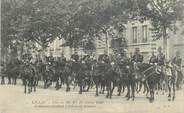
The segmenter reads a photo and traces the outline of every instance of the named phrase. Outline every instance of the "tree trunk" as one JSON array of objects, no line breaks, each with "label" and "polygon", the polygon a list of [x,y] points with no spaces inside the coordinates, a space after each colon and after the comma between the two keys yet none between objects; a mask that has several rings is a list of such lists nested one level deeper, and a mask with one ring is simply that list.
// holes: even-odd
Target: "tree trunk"
[{"label": "tree trunk", "polygon": [[108,36],[108,32],[106,30],[106,49],[105,49],[107,53],[108,56],[109,54],[109,49]]},{"label": "tree trunk", "polygon": [[168,58],[167,47],[167,30],[165,26],[163,28],[163,51],[165,54],[166,58]]}]

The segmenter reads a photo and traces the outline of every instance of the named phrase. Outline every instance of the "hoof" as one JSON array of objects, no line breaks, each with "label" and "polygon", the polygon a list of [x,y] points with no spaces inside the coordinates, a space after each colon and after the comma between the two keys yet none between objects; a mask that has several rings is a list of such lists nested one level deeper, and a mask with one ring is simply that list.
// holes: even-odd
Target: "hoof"
[{"label": "hoof", "polygon": [[172,100],[173,102],[175,99],[175,97],[173,97]]},{"label": "hoof", "polygon": [[125,99],[128,101],[131,99],[129,98]]},{"label": "hoof", "polygon": [[152,103],[153,103],[154,100],[153,99],[149,99],[149,102]]},{"label": "hoof", "polygon": [[168,101],[171,101],[171,98],[169,98]]}]

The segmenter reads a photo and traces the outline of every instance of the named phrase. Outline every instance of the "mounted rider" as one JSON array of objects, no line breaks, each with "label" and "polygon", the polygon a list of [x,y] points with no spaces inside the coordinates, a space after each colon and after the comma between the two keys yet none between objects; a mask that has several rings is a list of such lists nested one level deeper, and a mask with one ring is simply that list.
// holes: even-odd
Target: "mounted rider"
[{"label": "mounted rider", "polygon": [[52,65],[54,62],[54,58],[52,54],[48,57],[48,63]]},{"label": "mounted rider", "polygon": [[107,51],[104,51],[104,54],[100,55],[98,59],[98,61],[104,63],[109,64],[110,62],[109,56],[107,55]]},{"label": "mounted rider", "polygon": [[79,56],[77,52],[76,52],[72,55],[71,56],[71,60],[75,62],[78,62],[79,60]]},{"label": "mounted rider", "polygon": [[175,80],[176,84],[177,89],[181,89],[182,84],[181,84],[183,79],[182,68],[182,58],[180,56],[180,52],[178,51],[176,51],[176,56],[173,58],[171,62],[173,68],[174,67],[173,69],[175,70],[174,73],[175,71],[175,75],[176,79],[175,77],[176,81]]},{"label": "mounted rider", "polygon": [[154,65],[158,64],[157,63],[157,56],[153,53],[155,52],[152,52],[152,56],[150,57],[149,64]]},{"label": "mounted rider", "polygon": [[143,59],[144,58],[142,54],[141,56],[140,49],[139,48],[135,48],[135,52],[132,58],[132,61],[134,65],[134,69],[137,70],[139,70],[140,66],[142,65]]},{"label": "mounted rider", "polygon": [[65,67],[67,59],[66,61],[66,58],[63,53],[62,53],[58,60],[58,65],[60,69],[61,67],[61,70]]},{"label": "mounted rider", "polygon": [[176,55],[172,60],[171,62],[173,66],[174,66],[177,71],[177,72],[181,72],[181,68],[182,64],[181,66],[182,62],[182,58],[180,56],[180,52],[178,51],[177,50]]},{"label": "mounted rider", "polygon": [[162,52],[162,48],[160,46],[158,49],[157,62],[158,67],[157,65],[158,72],[160,67],[160,72],[164,72],[165,59],[166,61],[164,53]]},{"label": "mounted rider", "polygon": [[119,66],[122,71],[122,72],[127,73],[129,73],[129,68],[130,60],[127,56],[125,51],[123,51],[120,53],[120,57],[118,63]]}]

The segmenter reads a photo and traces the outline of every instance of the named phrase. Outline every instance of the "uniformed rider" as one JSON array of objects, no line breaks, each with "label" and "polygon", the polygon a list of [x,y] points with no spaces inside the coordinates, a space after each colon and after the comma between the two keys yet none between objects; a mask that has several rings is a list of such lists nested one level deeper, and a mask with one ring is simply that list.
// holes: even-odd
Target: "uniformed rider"
[{"label": "uniformed rider", "polygon": [[134,63],[134,69],[138,70],[141,65],[143,61],[143,55],[141,55],[139,48],[135,48],[135,52],[132,58],[132,62]]},{"label": "uniformed rider", "polygon": [[164,53],[162,52],[162,48],[160,46],[158,49],[157,61],[157,65],[160,67],[160,71],[163,72],[164,72],[164,71],[165,59],[166,61]]},{"label": "uniformed rider", "polygon": [[155,52],[152,52],[152,56],[150,57],[149,64],[154,65],[158,64],[157,63],[157,56],[153,53]]},{"label": "uniformed rider", "polygon": [[180,52],[178,51],[177,50],[176,55],[172,60],[171,63],[175,68],[177,71],[177,72],[181,72],[182,62],[182,58],[180,56]]}]

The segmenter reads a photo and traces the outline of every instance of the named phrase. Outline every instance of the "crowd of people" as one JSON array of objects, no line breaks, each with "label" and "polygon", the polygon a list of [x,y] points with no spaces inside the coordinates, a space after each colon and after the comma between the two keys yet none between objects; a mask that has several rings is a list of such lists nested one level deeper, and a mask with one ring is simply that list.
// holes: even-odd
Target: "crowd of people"
[{"label": "crowd of people", "polygon": [[[24,91],[26,94],[26,85],[28,88],[28,93],[32,92],[33,87],[35,92],[37,84],[38,86],[38,81],[44,81],[44,88],[47,88],[51,86],[53,82],[56,82],[55,90],[59,90],[63,85],[66,85],[66,92],[70,91],[71,86],[75,87],[79,86],[79,91],[80,95],[83,91],[87,91],[94,86],[96,86],[96,96],[99,93],[98,88],[101,89],[100,93],[104,93],[104,91],[108,91],[107,92],[106,98],[111,98],[114,88],[117,87],[119,95],[127,88],[127,94],[126,96],[129,100],[131,97],[134,101],[135,91],[140,91],[143,85],[145,92],[150,93],[150,101],[154,101],[154,90],[163,89],[162,85],[164,84],[168,86],[169,92],[169,97],[171,97],[171,85],[175,86],[179,89],[181,88],[183,80],[182,67],[182,59],[178,50],[175,57],[168,61],[166,61],[166,58],[160,47],[156,56],[153,51],[149,61],[150,62],[144,62],[144,58],[139,49],[140,48],[136,48],[134,54],[129,58],[124,50],[120,53],[117,53],[110,57],[105,52],[96,59],[90,55],[86,55],[80,59],[77,53],[73,54],[69,60],[67,60],[63,53],[60,57],[54,58],[53,56],[45,57],[45,61],[37,58],[33,61],[31,54],[25,54],[19,59],[16,58],[5,64],[1,64],[2,69],[1,78],[1,84],[5,84],[5,77],[9,78],[8,79],[8,84],[16,84],[17,78],[21,78],[25,87]],[[175,97],[175,88],[173,87],[174,94],[173,101]],[[113,86],[111,85],[113,82]]]}]

